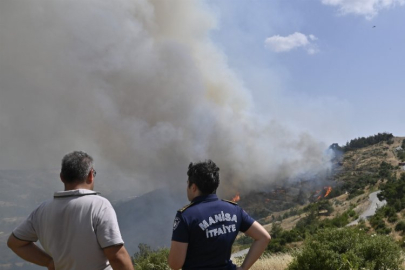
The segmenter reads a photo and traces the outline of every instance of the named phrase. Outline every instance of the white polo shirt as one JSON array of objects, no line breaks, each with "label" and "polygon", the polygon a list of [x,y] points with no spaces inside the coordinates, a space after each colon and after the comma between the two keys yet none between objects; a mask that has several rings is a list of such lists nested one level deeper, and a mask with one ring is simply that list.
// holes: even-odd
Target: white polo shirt
[{"label": "white polo shirt", "polygon": [[117,220],[116,214],[110,202],[106,199],[98,195],[97,192],[85,189],[77,189],[79,190],[62,191],[54,193],[54,198],[44,202],[32,212],[28,218],[13,231],[14,236],[21,240],[35,242],[39,239],[40,242],[45,251],[53,258],[56,269],[112,269],[108,261],[103,252],[102,248],[124,243],[121,236]]}]

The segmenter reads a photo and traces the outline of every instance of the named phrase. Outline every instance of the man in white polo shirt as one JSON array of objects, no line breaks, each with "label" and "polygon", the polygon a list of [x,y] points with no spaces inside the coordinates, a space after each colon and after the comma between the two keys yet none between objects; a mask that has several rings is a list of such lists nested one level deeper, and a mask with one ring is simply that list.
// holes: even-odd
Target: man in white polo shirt
[{"label": "man in white polo shirt", "polygon": [[[93,191],[96,172],[93,167],[93,158],[84,152],[76,151],[66,155],[62,160],[62,166],[60,176],[66,190],[54,193],[54,198],[44,202],[32,212],[28,218],[13,231],[8,240],[8,245],[18,256],[32,263],[52,269],[115,269],[133,270],[132,261],[123,244],[115,212],[110,202]],[[40,249],[35,243],[38,239],[44,249]]]}]

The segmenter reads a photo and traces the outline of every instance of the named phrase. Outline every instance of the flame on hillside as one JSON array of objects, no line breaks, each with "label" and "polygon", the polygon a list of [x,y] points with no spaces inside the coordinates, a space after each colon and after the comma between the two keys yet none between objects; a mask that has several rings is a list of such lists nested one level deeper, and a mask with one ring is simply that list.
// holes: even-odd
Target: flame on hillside
[{"label": "flame on hillside", "polygon": [[325,198],[329,195],[332,190],[332,187],[330,186],[325,186],[324,188],[320,190],[316,190],[314,193],[313,197],[315,198],[316,196],[316,200],[320,200],[321,198]]},{"label": "flame on hillside", "polygon": [[332,191],[332,187],[328,186],[330,187],[324,187],[326,188],[326,192],[324,197],[327,197],[330,193]]},{"label": "flame on hillside", "polygon": [[240,196],[239,191],[232,199],[233,202],[238,202],[240,200]]}]

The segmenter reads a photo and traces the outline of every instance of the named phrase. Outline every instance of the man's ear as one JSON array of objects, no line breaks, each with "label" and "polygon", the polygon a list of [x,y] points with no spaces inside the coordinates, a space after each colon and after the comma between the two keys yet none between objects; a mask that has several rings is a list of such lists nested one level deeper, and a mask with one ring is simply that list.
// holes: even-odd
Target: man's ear
[{"label": "man's ear", "polygon": [[194,183],[193,183],[191,187],[193,192],[196,192],[198,189],[197,185]]},{"label": "man's ear", "polygon": [[93,170],[90,170],[90,171],[86,179],[86,184],[92,184],[94,180]]}]

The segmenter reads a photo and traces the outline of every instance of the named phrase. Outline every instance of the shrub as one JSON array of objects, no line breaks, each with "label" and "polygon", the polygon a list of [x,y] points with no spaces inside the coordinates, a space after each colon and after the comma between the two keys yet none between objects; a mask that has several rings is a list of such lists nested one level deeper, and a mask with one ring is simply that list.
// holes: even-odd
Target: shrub
[{"label": "shrub", "polygon": [[251,245],[253,242],[254,241],[253,238],[245,236],[244,234],[243,236],[242,236],[235,240],[235,243],[239,245],[245,246],[247,245]]},{"label": "shrub", "polygon": [[363,231],[351,228],[343,228],[341,229],[329,229],[321,230],[315,235],[305,240],[302,250],[294,254],[293,262],[289,266],[288,270],[337,269],[348,270],[351,269],[402,269],[401,264],[403,261],[401,254],[401,248],[391,238],[380,235],[368,235]]},{"label": "shrub", "polygon": [[354,217],[357,215],[355,211],[352,209],[351,208],[348,212],[349,217],[353,218]]},{"label": "shrub", "polygon": [[387,235],[391,233],[392,229],[388,227],[382,227],[384,228],[380,228],[376,229],[376,233],[380,235]]},{"label": "shrub", "polygon": [[398,215],[397,215],[395,207],[391,206],[385,206],[384,205],[383,210],[386,218],[387,217],[388,222],[393,223],[395,223],[398,219]]},{"label": "shrub", "polygon": [[391,170],[393,169],[393,166],[390,164],[384,161],[380,164],[379,172],[379,176],[381,176],[383,178],[390,178],[391,174]]},{"label": "shrub", "polygon": [[272,236],[273,240],[275,238],[279,238],[283,232],[283,230],[280,223],[273,223],[272,225],[271,232],[270,232]]},{"label": "shrub", "polygon": [[398,221],[398,217],[396,214],[392,216],[389,216],[387,220],[389,221],[387,222],[394,223]]},{"label": "shrub", "polygon": [[368,232],[370,229],[370,227],[366,226],[366,223],[364,219],[362,218],[360,218],[358,225],[356,227],[357,229],[362,230],[366,232]]},{"label": "shrub", "polygon": [[136,270],[169,270],[170,268],[168,265],[167,261],[169,253],[169,248],[163,248],[155,250],[151,249],[150,246],[142,243],[138,245],[139,252],[135,253],[132,259]]},{"label": "shrub", "polygon": [[267,247],[267,250],[273,253],[281,252],[285,252],[289,249],[286,246],[287,243],[290,243],[298,241],[302,241],[304,237],[301,235],[302,233],[296,229],[291,230],[289,231],[285,231],[281,228],[280,224],[274,223],[273,223],[271,232],[270,233],[272,239]]},{"label": "shrub", "polygon": [[369,219],[371,225],[375,230],[378,234],[389,234],[391,231],[391,229],[387,227],[384,220],[383,219],[385,215],[386,208],[384,207],[377,209],[377,210],[374,216],[371,217],[370,220]]},{"label": "shrub", "polygon": [[395,181],[389,181],[385,184],[381,185],[381,192],[377,195],[380,200],[385,200],[387,201],[387,205],[390,206],[394,207],[396,211],[398,211],[402,210],[405,206],[405,189],[403,188],[405,184],[405,173],[402,173],[399,179]]},{"label": "shrub", "polygon": [[267,250],[271,252],[271,253],[275,253],[286,252],[285,241],[282,239],[275,238],[277,239],[272,239],[272,240],[268,246],[267,245]]},{"label": "shrub", "polygon": [[403,149],[402,151],[398,151],[397,154],[398,159],[402,160],[400,161],[405,161],[405,152]]},{"label": "shrub", "polygon": [[403,231],[404,233],[405,229],[405,221],[401,220],[400,223],[399,221],[395,227],[395,231]]}]

